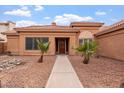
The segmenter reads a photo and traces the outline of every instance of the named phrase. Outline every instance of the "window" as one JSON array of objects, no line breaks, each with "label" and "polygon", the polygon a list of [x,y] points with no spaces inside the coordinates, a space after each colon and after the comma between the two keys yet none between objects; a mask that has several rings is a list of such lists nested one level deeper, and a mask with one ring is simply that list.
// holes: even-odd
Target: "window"
[{"label": "window", "polygon": [[81,45],[85,43],[86,42],[91,42],[93,40],[90,38],[85,38],[83,39],[79,39],[79,45]]},{"label": "window", "polygon": [[44,42],[48,42],[49,41],[47,37],[40,38],[34,37],[26,37],[26,42],[25,46],[26,44],[25,49],[28,50],[38,50],[37,43],[36,39],[37,40],[38,39],[43,41]]},{"label": "window", "polygon": [[82,45],[83,43],[83,39],[79,39],[79,45]]}]

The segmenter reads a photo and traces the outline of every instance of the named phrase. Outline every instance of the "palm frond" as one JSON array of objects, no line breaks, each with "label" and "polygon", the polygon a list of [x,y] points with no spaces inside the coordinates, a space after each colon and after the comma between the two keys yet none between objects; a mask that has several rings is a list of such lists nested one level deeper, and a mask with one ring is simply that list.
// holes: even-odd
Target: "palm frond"
[{"label": "palm frond", "polygon": [[82,53],[86,55],[91,55],[95,53],[97,51],[98,47],[98,43],[95,41],[91,41],[89,42],[85,42],[83,43],[85,44],[81,45],[75,49],[77,51]]},{"label": "palm frond", "polygon": [[46,42],[46,43],[41,40],[37,40],[39,39],[35,40],[37,41],[37,45],[39,50],[41,50],[42,54],[43,53],[47,52],[49,48],[50,42]]}]

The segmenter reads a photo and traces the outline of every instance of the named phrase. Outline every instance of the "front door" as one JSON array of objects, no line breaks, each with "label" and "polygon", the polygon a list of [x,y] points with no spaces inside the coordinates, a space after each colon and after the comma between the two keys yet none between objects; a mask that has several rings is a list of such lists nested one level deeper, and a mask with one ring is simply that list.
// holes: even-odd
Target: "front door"
[{"label": "front door", "polygon": [[59,38],[58,43],[59,54],[65,54],[66,48],[66,43],[65,39],[60,39]]}]

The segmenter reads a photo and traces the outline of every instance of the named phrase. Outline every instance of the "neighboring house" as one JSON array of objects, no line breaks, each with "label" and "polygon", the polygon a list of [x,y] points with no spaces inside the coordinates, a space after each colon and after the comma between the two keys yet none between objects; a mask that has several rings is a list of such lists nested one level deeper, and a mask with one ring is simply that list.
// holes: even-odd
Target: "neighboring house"
[{"label": "neighboring house", "polygon": [[7,31],[11,31],[15,26],[15,23],[11,22],[12,21],[9,21],[5,22],[0,22],[0,53],[3,53],[5,51],[6,47],[7,39],[6,35],[3,35],[2,33]]},{"label": "neighboring house", "polygon": [[39,55],[40,53],[40,52],[37,47],[37,44],[36,39],[41,39],[45,42],[49,41],[50,43],[49,51],[45,54],[47,55],[64,54],[75,55],[76,53],[74,49],[72,48],[76,48],[78,45],[83,43],[83,42],[92,40],[94,38],[94,34],[98,32],[99,32],[99,28],[103,26],[103,23],[95,22],[74,22],[69,25],[71,26],[60,26],[53,22],[51,25],[38,26],[34,26],[24,27],[15,28],[11,31],[7,31],[7,32],[3,34],[6,34],[7,36],[7,51],[9,51],[13,54],[18,55]]},{"label": "neighboring house", "polygon": [[0,43],[4,43],[8,41],[7,40],[6,35],[1,34],[3,32],[10,31],[14,28],[16,24],[10,21],[6,21],[8,22],[0,22],[0,39]]}]

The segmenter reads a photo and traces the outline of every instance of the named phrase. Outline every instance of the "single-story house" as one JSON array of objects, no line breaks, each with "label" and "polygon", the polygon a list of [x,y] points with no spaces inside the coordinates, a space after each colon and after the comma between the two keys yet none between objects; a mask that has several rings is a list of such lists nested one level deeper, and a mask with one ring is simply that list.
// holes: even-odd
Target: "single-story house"
[{"label": "single-story house", "polygon": [[45,54],[48,55],[62,54],[75,55],[76,53],[76,51],[72,48],[74,48],[79,45],[79,44],[84,42],[86,40],[91,40],[94,38],[94,34],[99,32],[101,30],[99,30],[103,25],[105,23],[95,22],[73,22],[68,26],[59,26],[54,22],[50,25],[46,25],[42,26],[36,25],[37,26],[20,27],[14,28],[12,31],[8,31],[3,34],[6,34],[7,36],[7,41],[8,39],[7,46],[7,51],[9,51],[13,54],[18,55],[39,55],[40,53],[40,52],[37,47],[37,44],[36,39],[41,39],[45,42],[49,41],[50,42],[50,46],[48,52]]}]

